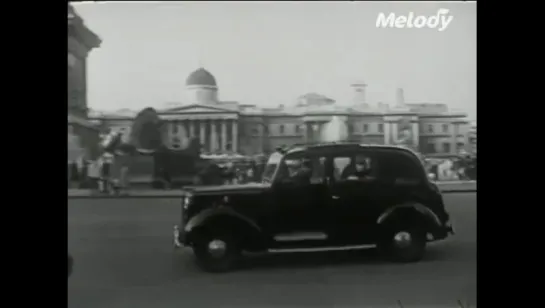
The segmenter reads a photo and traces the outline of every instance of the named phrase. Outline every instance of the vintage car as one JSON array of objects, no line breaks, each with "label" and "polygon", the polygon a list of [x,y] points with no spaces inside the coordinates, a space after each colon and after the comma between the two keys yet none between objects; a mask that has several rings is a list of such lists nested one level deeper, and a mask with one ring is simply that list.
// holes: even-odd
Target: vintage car
[{"label": "vintage car", "polygon": [[192,248],[198,264],[206,271],[223,272],[233,268],[244,252],[276,252],[330,250],[375,246],[390,260],[402,262],[412,262],[420,260],[424,254],[427,242],[445,239],[454,233],[439,189],[428,177],[419,157],[408,148],[380,145],[367,145],[353,143],[301,144],[279,150],[271,155],[263,173],[262,182],[239,185],[205,186],[185,187],[181,203],[180,225],[174,226],[174,247],[188,246]]}]

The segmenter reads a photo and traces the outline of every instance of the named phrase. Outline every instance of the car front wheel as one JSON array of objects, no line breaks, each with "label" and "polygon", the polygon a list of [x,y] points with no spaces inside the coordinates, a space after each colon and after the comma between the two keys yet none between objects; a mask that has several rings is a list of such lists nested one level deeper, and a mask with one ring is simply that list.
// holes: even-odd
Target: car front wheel
[{"label": "car front wheel", "polygon": [[385,257],[394,262],[416,262],[421,260],[425,254],[426,242],[426,232],[420,228],[414,227],[398,227],[396,228],[390,228],[385,232],[383,234],[378,244],[378,248]]},{"label": "car front wheel", "polygon": [[204,234],[200,236],[193,245],[193,249],[198,265],[204,270],[208,272],[213,272],[217,273],[230,271],[234,268],[240,256],[240,249],[235,237],[226,233],[214,232],[211,234]]}]

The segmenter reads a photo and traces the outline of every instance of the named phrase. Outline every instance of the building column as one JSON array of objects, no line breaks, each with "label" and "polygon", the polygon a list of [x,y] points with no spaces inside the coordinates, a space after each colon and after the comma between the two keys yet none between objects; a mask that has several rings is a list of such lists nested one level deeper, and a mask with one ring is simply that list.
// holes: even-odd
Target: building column
[{"label": "building column", "polygon": [[453,123],[453,130],[451,152],[455,154],[459,153],[458,152],[457,145],[457,137],[459,129],[459,124],[455,123]]},{"label": "building column", "polygon": [[196,121],[192,120],[188,120],[189,130],[189,136],[187,137],[192,138],[195,136],[195,129]]},{"label": "building column", "polygon": [[312,138],[311,143],[317,143],[318,141],[318,129],[320,129],[319,125],[318,127],[318,122],[313,122],[311,123],[312,129]]},{"label": "building column", "polygon": [[411,123],[412,125],[412,133],[413,141],[412,139],[413,145],[413,150],[420,152],[419,137],[419,124],[417,121]]},{"label": "building column", "polygon": [[210,121],[211,130],[210,139],[210,152],[215,153],[217,150],[217,132],[216,119],[215,121],[214,119]]},{"label": "building column", "polygon": [[383,123],[384,127],[384,137],[383,135],[385,145],[388,145],[392,143],[391,136],[391,125],[392,123],[388,121],[384,121]]},{"label": "building column", "polygon": [[390,138],[392,138],[391,143],[391,144],[395,144],[397,143],[398,135],[398,123],[396,122],[391,122],[390,130],[391,134],[390,133]]},{"label": "building column", "polygon": [[178,124],[178,135],[180,139],[180,140],[185,137],[187,137],[187,133],[184,121],[179,121]]},{"label": "building column", "polygon": [[206,150],[204,147],[206,146],[206,134],[205,136],[206,130],[206,122],[203,120],[201,120],[199,121],[200,125],[200,129],[199,134],[200,132],[200,139],[199,137],[200,143],[202,148]]},{"label": "building column", "polygon": [[259,150],[256,152],[260,153],[263,153],[265,149],[265,130],[263,124],[264,123],[259,123],[258,127],[259,145]]},{"label": "building column", "polygon": [[238,153],[238,143],[237,145],[238,139],[238,125],[237,120],[233,120],[232,123],[231,131],[232,135],[232,139],[231,146],[232,150],[234,153]]},{"label": "building column", "polygon": [[227,135],[227,120],[222,120],[221,123],[221,148],[223,153],[226,153],[227,151],[227,140],[228,142]]}]

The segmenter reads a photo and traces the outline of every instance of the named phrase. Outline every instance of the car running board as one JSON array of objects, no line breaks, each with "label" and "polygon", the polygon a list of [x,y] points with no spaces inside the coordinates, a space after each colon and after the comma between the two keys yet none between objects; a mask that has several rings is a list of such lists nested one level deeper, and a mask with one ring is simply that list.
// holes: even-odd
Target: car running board
[{"label": "car running board", "polygon": [[274,240],[280,242],[306,241],[309,240],[325,240],[329,237],[324,233],[320,232],[303,232],[299,233],[279,234],[275,236],[274,235]]},{"label": "car running board", "polygon": [[374,248],[377,246],[372,244],[370,245],[362,245],[348,246],[332,247],[328,247],[306,248],[300,248],[278,249],[269,249],[268,252],[271,253],[287,253],[308,252],[312,252],[335,251],[352,250],[365,249]]}]

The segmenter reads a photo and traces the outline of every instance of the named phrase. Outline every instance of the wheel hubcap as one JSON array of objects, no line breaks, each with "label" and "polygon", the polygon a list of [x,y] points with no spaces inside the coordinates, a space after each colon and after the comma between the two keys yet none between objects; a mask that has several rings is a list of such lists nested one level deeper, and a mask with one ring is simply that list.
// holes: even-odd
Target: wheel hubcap
[{"label": "wheel hubcap", "polygon": [[403,231],[395,234],[394,238],[394,242],[398,247],[403,248],[410,246],[412,242],[412,237],[410,233],[408,232]]},{"label": "wheel hubcap", "polygon": [[212,257],[221,257],[225,254],[226,250],[226,244],[224,241],[215,239],[215,240],[210,241],[208,245],[208,251]]}]

